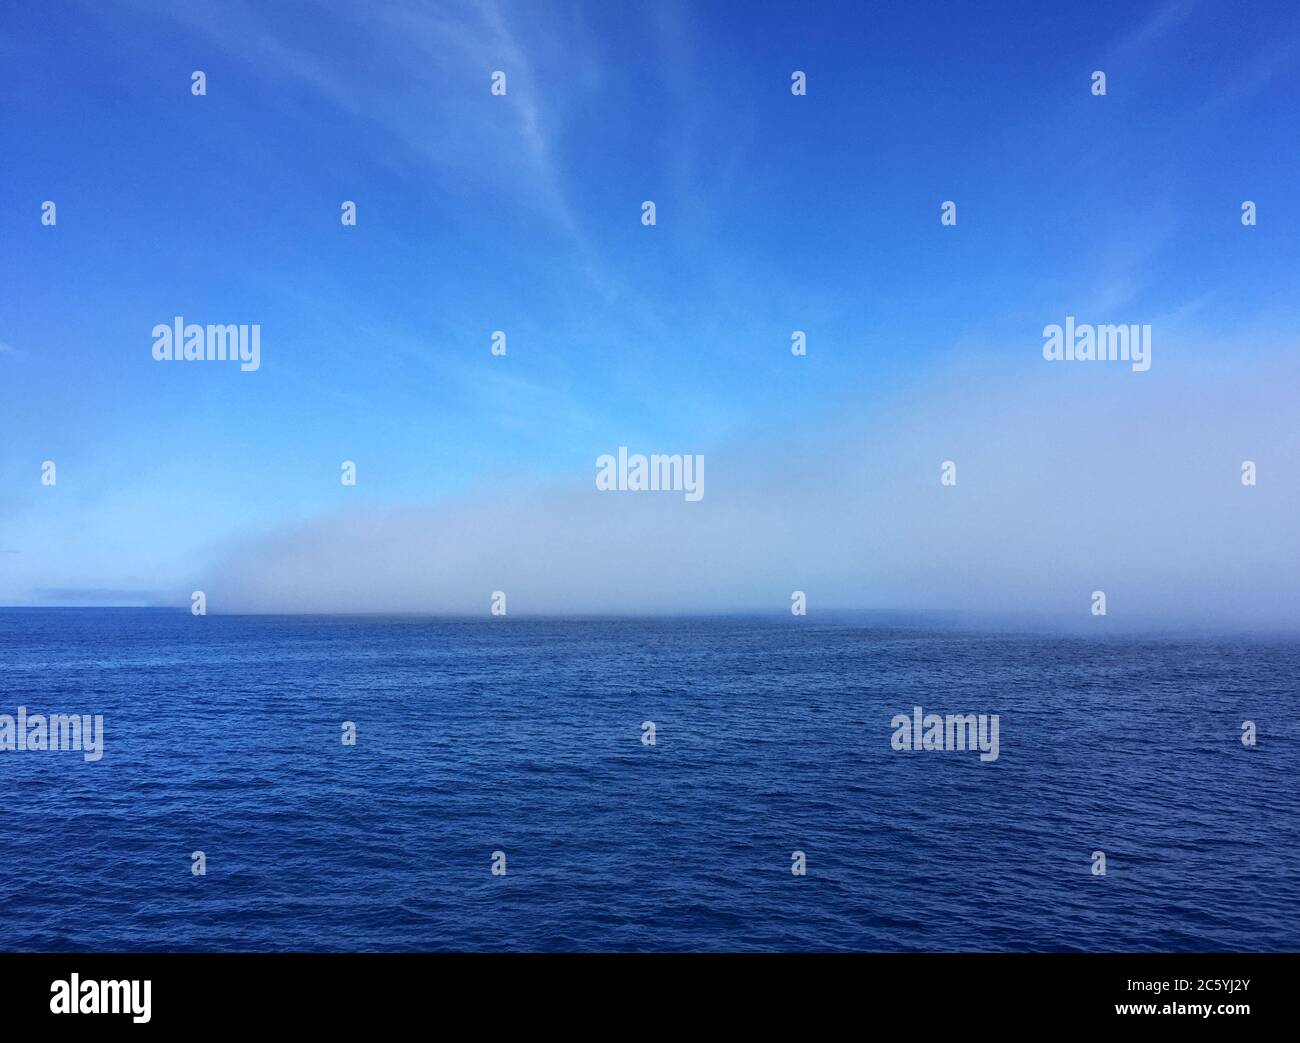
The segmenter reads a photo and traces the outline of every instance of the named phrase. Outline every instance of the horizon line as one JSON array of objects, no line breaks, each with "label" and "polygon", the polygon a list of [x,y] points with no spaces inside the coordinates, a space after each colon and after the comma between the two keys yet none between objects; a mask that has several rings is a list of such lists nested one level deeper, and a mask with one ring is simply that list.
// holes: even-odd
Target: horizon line
[{"label": "horizon line", "polygon": [[[464,623],[555,622],[682,622],[716,620],[749,620],[772,622],[788,619],[791,625],[804,626],[823,622],[836,625],[872,624],[886,627],[911,628],[928,626],[955,631],[1077,637],[1089,627],[1104,627],[1096,638],[1122,637],[1281,638],[1300,639],[1300,626],[1281,624],[1239,626],[1188,621],[1171,621],[1160,624],[1138,621],[1051,618],[1046,620],[1040,613],[979,615],[958,610],[924,609],[820,608],[815,616],[794,616],[778,610],[741,609],[708,611],[548,612],[515,611],[503,616],[479,613],[404,610],[207,612],[202,615],[226,619],[398,619]],[[192,615],[189,605],[107,604],[30,605],[0,603],[0,613],[29,612],[139,612]]]}]

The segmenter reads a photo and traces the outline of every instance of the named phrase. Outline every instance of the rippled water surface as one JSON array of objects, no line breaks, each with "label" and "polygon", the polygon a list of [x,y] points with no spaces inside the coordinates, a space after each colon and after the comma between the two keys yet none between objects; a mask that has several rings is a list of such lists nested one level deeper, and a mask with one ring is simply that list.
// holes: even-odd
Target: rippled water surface
[{"label": "rippled water surface", "polygon": [[[1300,702],[1300,644],[1284,641],[1019,637],[801,621],[436,621],[414,618],[223,617],[148,610],[0,610],[0,712],[104,714],[105,756],[95,764],[72,752],[0,752],[5,824],[0,840],[0,949],[1300,949]],[[918,704],[930,711],[1000,714],[1000,757],[989,764],[969,752],[894,752],[890,719]],[[791,876],[791,851],[806,852],[807,877]],[[1257,722],[1258,746],[1241,744],[1242,721]],[[1092,876],[1092,851],[1106,851],[1108,875]],[[191,875],[191,852],[206,852],[207,876]],[[342,721],[357,723],[357,746],[340,743]],[[506,852],[506,876],[489,873],[494,850]],[[656,722],[657,746],[640,742],[645,720]]]}]

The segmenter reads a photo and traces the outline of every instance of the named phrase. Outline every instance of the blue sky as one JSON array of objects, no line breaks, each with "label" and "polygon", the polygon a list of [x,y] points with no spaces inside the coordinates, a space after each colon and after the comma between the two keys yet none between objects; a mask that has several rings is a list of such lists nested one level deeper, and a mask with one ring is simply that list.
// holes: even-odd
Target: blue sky
[{"label": "blue sky", "polygon": [[[35,4],[7,6],[0,28],[0,239],[0,604],[139,599],[179,604],[194,586],[266,567],[254,544],[282,566],[310,531],[323,542],[274,587],[242,576],[240,607],[349,608],[347,597],[311,585],[324,563],[384,542],[417,559],[427,548],[410,534],[466,521],[495,496],[504,544],[567,530],[565,489],[588,504],[595,456],[618,448],[707,454],[726,525],[750,556],[711,578],[724,600],[693,602],[682,586],[637,597],[664,563],[636,549],[661,538],[711,548],[678,510],[633,543],[602,548],[629,573],[594,601],[536,578],[534,608],[752,607],[801,584],[797,554],[779,576],[760,577],[763,529],[739,505],[763,507],[764,461],[789,453],[788,481],[768,499],[795,514],[840,515],[857,502],[795,488],[825,467],[843,487],[914,453],[927,484],[941,457],[987,451],[989,475],[1016,473],[1024,445],[1080,440],[1079,429],[1051,428],[1071,402],[1089,414],[1162,419],[1130,433],[1139,446],[1179,428],[1224,434],[1225,467],[1272,450],[1276,478],[1294,463],[1294,442],[1280,414],[1295,397],[1300,145],[1300,9],[1293,4],[948,4],[500,3],[428,4]],[[1155,325],[1153,372],[1046,373],[1040,329],[1065,317]],[[178,314],[196,322],[262,324],[262,369],[153,362],[150,329]],[[892,605],[916,589],[924,545],[855,546],[841,555],[882,571],[836,588],[836,604]],[[381,565],[365,565],[382,593],[359,607],[457,607],[512,576],[438,571],[421,589],[385,600]],[[1290,581],[1300,572],[1282,537],[1287,500],[1272,499],[1241,536]],[[1114,429],[1096,491],[1103,501],[1154,492],[1123,467],[1127,443]],[[1002,446],[973,445],[990,426],[972,404],[1052,402],[1044,416],[1006,420]],[[1010,541],[1033,508],[1004,490],[984,522]],[[957,581],[928,588],[927,607],[962,603]],[[830,582],[841,573],[830,555],[803,570]],[[1196,556],[1216,547],[1230,569],[1222,532],[1207,530]],[[951,421],[951,437],[925,457],[919,447]],[[809,356],[790,356],[793,329],[808,332]],[[343,459],[359,464],[355,489],[338,483]],[[42,460],[57,461],[58,487],[39,484]],[[957,201],[958,226],[940,226],[940,203]],[[505,359],[488,353],[494,329],[509,335]],[[339,224],[341,201],[357,202],[357,227]],[[1240,225],[1244,199],[1258,203],[1258,227]],[[1107,72],[1108,96],[1090,94],[1092,70]],[[790,95],[794,69],[808,73],[807,97]],[[58,203],[57,227],[39,223],[45,199]],[[508,73],[506,97],[489,93],[495,69]],[[207,96],[189,93],[194,69],[207,73]],[[640,224],[645,199],[657,203],[657,226]],[[1160,575],[1170,584],[1187,562],[1170,558]],[[908,517],[879,502],[870,518]]]}]

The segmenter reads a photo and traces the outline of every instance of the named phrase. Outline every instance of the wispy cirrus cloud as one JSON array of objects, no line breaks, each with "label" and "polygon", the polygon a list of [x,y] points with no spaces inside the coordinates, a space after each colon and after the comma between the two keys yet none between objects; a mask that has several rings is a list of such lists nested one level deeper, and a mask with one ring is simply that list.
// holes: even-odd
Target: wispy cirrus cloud
[{"label": "wispy cirrus cloud", "polygon": [[[149,4],[152,13],[177,19],[264,80],[302,86],[343,112],[380,130],[418,162],[458,178],[512,180],[520,188],[515,203],[546,212],[571,236],[580,237],[580,223],[573,215],[557,153],[574,94],[594,89],[597,83],[594,45],[576,8],[514,9],[509,14],[497,3],[446,3],[431,9],[408,5],[321,6],[317,13],[317,36],[347,42],[347,60],[299,42],[291,26],[268,7],[237,2],[220,6]],[[490,74],[498,69],[507,73],[507,95],[495,98],[489,94]],[[575,61],[591,67],[575,71]]]}]

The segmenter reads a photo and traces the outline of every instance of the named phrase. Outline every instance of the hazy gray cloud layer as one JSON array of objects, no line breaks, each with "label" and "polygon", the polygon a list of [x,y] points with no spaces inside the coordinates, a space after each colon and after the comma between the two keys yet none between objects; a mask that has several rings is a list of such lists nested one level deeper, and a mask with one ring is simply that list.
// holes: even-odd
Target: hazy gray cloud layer
[{"label": "hazy gray cloud layer", "polygon": [[[1177,363],[1158,349],[1151,373],[1102,362],[1022,365],[990,380],[990,358],[954,361],[944,376],[916,383],[886,413],[827,422],[795,415],[773,417],[771,428],[742,445],[631,446],[632,451],[703,452],[707,462],[704,500],[692,504],[676,493],[601,493],[594,488],[595,457],[618,446],[592,445],[591,466],[563,485],[485,484],[485,491],[450,502],[345,510],[220,547],[203,582],[212,612],[424,612],[486,614],[492,590],[506,591],[511,613],[668,613],[788,610],[791,591],[806,590],[810,611],[868,608],[959,611],[985,617],[1007,614],[1088,623],[1091,591],[1108,593],[1108,625],[1300,626],[1296,402],[1298,365],[1280,355]],[[1244,459],[1257,462],[1258,486],[1245,488],[1239,477]],[[939,484],[944,459],[957,465],[957,486]]]}]

